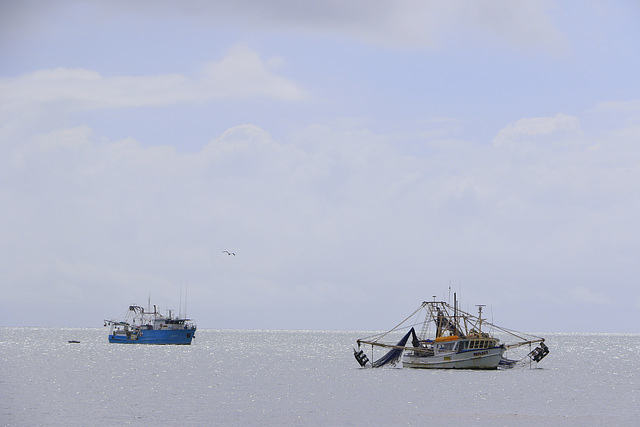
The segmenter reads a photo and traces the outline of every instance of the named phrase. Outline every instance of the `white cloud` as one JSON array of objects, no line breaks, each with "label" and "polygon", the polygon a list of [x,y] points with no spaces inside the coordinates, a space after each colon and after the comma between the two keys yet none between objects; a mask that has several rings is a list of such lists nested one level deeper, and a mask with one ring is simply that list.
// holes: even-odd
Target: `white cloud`
[{"label": "white cloud", "polygon": [[293,28],[297,31],[312,32],[333,36],[337,32],[374,44],[398,47],[432,47],[442,45],[445,39],[457,38],[462,33],[467,40],[477,40],[478,36],[498,38],[506,44],[529,48],[536,47],[554,51],[566,44],[564,37],[554,24],[549,15],[551,3],[544,1],[534,2],[507,0],[493,0],[475,4],[460,0],[444,2],[433,0],[386,0],[373,2],[364,0],[348,1],[329,1],[301,3],[293,0],[283,0],[275,2],[251,1],[247,2],[221,1],[211,3],[191,2],[182,2],[180,13],[191,13],[206,22],[213,20],[223,25],[225,21],[240,22],[255,28],[265,28],[280,31]]},{"label": "white cloud", "polygon": [[[177,284],[189,280],[195,314],[203,327],[291,327],[340,328],[369,327],[398,307],[441,291],[449,281],[460,282],[468,295],[519,308],[533,302],[546,316],[535,315],[535,327],[553,329],[571,317],[582,328],[586,316],[573,306],[553,319],[560,303],[546,296],[589,302],[605,295],[638,301],[633,278],[638,276],[638,187],[640,171],[638,104],[633,91],[637,58],[631,54],[637,28],[620,19],[630,8],[619,7],[604,24],[590,5],[579,10],[556,2],[504,1],[297,1],[57,1],[43,7],[29,0],[0,6],[0,44],[3,76],[0,80],[0,271],[0,308],[12,322],[25,313],[52,322],[48,303],[58,294],[55,319],[62,324],[88,326],[134,299],[177,297]],[[565,60],[526,53],[565,51],[565,30],[576,47]],[[93,314],[80,318],[71,302],[94,301]],[[207,64],[213,53],[239,42],[225,54]],[[554,111],[547,117],[529,117],[523,111]],[[632,100],[598,104],[624,94]],[[329,314],[345,308],[344,322]],[[522,117],[507,125],[495,117]],[[307,84],[318,96],[308,103]],[[437,116],[455,116],[450,122],[431,120]],[[237,258],[220,253],[225,249],[236,251]],[[39,307],[18,307],[26,301]],[[599,105],[584,113],[585,105]]]},{"label": "white cloud", "polygon": [[237,45],[231,49],[222,61],[211,63],[205,67],[203,81],[208,93],[215,94],[216,98],[247,97],[264,97],[292,101],[298,101],[308,96],[299,86],[285,78],[273,74],[272,70],[283,64],[283,58],[271,58],[266,63],[262,60],[257,52],[250,50],[244,45]]},{"label": "white cloud", "polygon": [[[380,0],[373,2],[365,0],[300,2],[293,0],[264,1],[258,0],[243,1],[223,0],[204,2],[197,0],[186,0],[178,3],[171,1],[137,1],[83,2],[82,6],[91,23],[98,26],[111,19],[138,14],[145,19],[188,19],[190,25],[215,26],[235,31],[241,28],[245,31],[289,32],[318,34],[331,38],[341,35],[376,45],[392,47],[433,47],[446,46],[453,40],[464,39],[466,44],[481,44],[495,49],[496,43],[528,49],[535,48],[554,52],[567,45],[566,38],[556,26],[552,15],[554,3],[550,1],[502,0],[489,0],[478,3],[461,0],[440,1],[434,0]],[[55,8],[25,1],[18,6],[5,8],[0,27],[1,39],[11,39],[17,33],[23,36],[47,30],[41,25],[56,14],[74,13],[79,5],[74,1],[58,1]]]},{"label": "white cloud", "polygon": [[181,103],[229,99],[261,97],[289,101],[300,101],[307,97],[306,92],[295,83],[274,73],[271,66],[263,61],[257,53],[239,45],[231,49],[221,61],[208,64],[197,79],[178,74],[172,74],[149,76],[127,76],[105,77],[92,70],[62,68],[42,70],[16,77],[0,77],[0,111],[10,111],[35,105],[52,104],[76,110],[100,108],[115,108],[149,106],[160,106]]},{"label": "white cloud", "polygon": [[569,116],[559,113],[554,117],[542,117],[521,119],[499,131],[493,141],[494,146],[501,147],[532,141],[540,137],[548,137],[553,134],[561,132],[579,132],[581,129],[579,118],[573,116]]},{"label": "white cloud", "polygon": [[[74,128],[66,129],[57,129],[45,135],[39,135],[34,138],[35,142],[33,148],[36,148],[42,151],[52,151],[61,148],[70,150],[88,148],[91,146],[89,138],[92,136],[92,131],[87,125]],[[28,148],[30,145],[23,145],[24,148]]]},{"label": "white cloud", "polygon": [[[368,290],[400,283],[406,292],[419,294],[428,275],[430,285],[437,287],[462,274],[469,287],[492,287],[495,280],[537,287],[542,294],[552,294],[557,286],[556,270],[581,278],[580,269],[585,269],[585,282],[564,293],[567,299],[586,302],[607,301],[596,291],[599,278],[628,258],[619,256],[628,249],[629,230],[635,219],[629,188],[621,184],[638,172],[622,145],[601,164],[580,147],[567,150],[574,164],[564,170],[551,167],[555,160],[539,158],[532,163],[510,163],[493,147],[442,145],[428,156],[410,156],[394,148],[394,139],[365,130],[312,125],[292,141],[276,140],[264,129],[252,124],[229,128],[196,153],[185,154],[169,146],[144,147],[132,139],[105,141],[95,137],[88,127],[60,129],[19,144],[20,162],[5,162],[4,177],[11,176],[0,193],[2,204],[14,208],[3,213],[4,228],[15,231],[5,236],[4,265],[10,279],[35,296],[38,288],[54,280],[58,289],[78,300],[95,299],[106,285],[113,293],[104,302],[103,311],[118,304],[117,295],[130,289],[133,280],[159,298],[171,298],[171,281],[190,280],[191,294],[227,316],[249,307],[264,313],[286,305],[312,305],[352,304],[370,297]],[[557,129],[575,129],[576,118],[558,117],[515,124],[511,139],[529,135],[561,137]],[[528,180],[532,164],[540,169],[540,179]],[[239,256],[226,259],[220,251],[231,249]],[[611,174],[612,160],[621,165],[618,172]],[[204,305],[197,301],[190,304],[195,311]],[[592,202],[609,198],[605,206]]]},{"label": "white cloud", "polygon": [[556,26],[551,18],[552,2],[544,1],[535,2],[521,1],[496,0],[487,2],[473,3],[462,1],[455,2],[456,8],[452,16],[467,16],[466,24],[472,27],[478,26],[505,43],[524,48],[539,48],[555,52],[566,48],[567,42],[565,37]]}]

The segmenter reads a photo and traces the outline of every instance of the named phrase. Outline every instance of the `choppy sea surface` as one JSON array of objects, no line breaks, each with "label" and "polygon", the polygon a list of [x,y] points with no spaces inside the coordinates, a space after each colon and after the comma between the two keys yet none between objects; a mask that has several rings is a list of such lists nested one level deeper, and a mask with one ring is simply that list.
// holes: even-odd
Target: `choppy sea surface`
[{"label": "choppy sea surface", "polygon": [[361,369],[353,357],[352,347],[357,339],[369,333],[331,331],[199,330],[192,346],[160,346],[108,344],[106,329],[12,328],[0,328],[0,425],[16,426],[135,425],[422,425],[429,423],[436,425],[638,425],[640,414],[640,334],[543,334],[551,352],[537,367],[526,365],[506,370],[484,371],[419,370],[395,368]]}]

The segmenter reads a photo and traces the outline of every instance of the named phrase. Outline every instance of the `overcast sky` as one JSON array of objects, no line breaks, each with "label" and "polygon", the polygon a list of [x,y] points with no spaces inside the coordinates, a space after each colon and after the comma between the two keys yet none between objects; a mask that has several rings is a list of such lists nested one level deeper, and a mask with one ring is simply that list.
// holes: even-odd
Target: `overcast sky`
[{"label": "overcast sky", "polygon": [[203,328],[382,330],[391,328],[432,296],[448,299],[449,289],[458,293],[464,310],[486,303],[485,313],[497,324],[516,330],[559,332],[637,332],[640,303],[640,3],[633,1],[331,1],[32,1],[0,2],[0,326],[102,327],[102,319],[120,316],[133,303],[185,311]]}]

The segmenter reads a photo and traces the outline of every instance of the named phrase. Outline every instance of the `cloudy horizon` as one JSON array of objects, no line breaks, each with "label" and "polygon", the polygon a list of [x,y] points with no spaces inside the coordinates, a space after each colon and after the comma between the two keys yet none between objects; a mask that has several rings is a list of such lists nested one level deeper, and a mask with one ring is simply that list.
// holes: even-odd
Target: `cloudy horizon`
[{"label": "cloudy horizon", "polygon": [[176,309],[188,297],[188,313],[202,328],[368,330],[390,329],[424,301],[458,292],[464,310],[483,303],[495,324],[518,330],[556,332],[636,332],[632,322],[640,312],[640,291],[636,285],[640,247],[640,97],[637,19],[640,7],[631,2],[495,1],[479,3],[422,1],[280,2],[109,2],[62,0],[51,2],[4,2],[0,7],[0,157],[1,242],[0,326],[96,327],[134,303]]}]

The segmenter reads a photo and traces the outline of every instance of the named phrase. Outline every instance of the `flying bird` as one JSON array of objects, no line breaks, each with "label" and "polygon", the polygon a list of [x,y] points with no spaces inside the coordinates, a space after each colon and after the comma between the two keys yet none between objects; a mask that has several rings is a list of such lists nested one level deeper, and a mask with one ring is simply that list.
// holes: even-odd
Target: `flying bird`
[{"label": "flying bird", "polygon": [[236,256],[236,254],[232,252],[226,251],[221,251],[224,253],[228,253],[226,254]]}]

